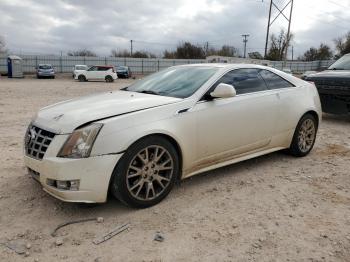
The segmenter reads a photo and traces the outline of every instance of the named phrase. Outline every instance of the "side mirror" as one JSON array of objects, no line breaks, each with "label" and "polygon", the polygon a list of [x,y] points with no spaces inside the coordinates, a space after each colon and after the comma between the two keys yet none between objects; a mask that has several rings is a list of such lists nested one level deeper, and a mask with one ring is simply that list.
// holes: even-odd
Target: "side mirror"
[{"label": "side mirror", "polygon": [[210,96],[214,98],[228,98],[236,96],[236,92],[235,88],[232,85],[221,83],[214,89],[214,91],[210,93]]}]

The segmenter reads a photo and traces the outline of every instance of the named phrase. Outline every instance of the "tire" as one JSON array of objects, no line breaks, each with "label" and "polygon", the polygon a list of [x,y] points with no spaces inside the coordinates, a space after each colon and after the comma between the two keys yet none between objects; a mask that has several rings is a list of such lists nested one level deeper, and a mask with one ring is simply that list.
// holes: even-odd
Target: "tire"
[{"label": "tire", "polygon": [[37,79],[40,79],[40,77],[41,76],[37,75]]},{"label": "tire", "polygon": [[157,136],[150,136],[136,142],[127,150],[118,163],[113,171],[110,190],[114,196],[124,204],[136,208],[146,208],[155,205],[164,199],[170,192],[180,172],[179,157],[173,145],[165,138]]},{"label": "tire", "polygon": [[79,74],[78,79],[80,82],[85,82],[86,81],[86,77],[84,75],[80,75]]},{"label": "tire", "polygon": [[303,157],[309,154],[313,147],[315,142],[318,128],[318,123],[314,116],[313,115],[308,113],[303,116],[299,121],[294,133],[291,145],[288,151],[291,155],[298,157]]},{"label": "tire", "polygon": [[111,77],[113,76],[109,76],[109,75],[105,77],[105,81],[110,83],[114,81],[115,80]]}]

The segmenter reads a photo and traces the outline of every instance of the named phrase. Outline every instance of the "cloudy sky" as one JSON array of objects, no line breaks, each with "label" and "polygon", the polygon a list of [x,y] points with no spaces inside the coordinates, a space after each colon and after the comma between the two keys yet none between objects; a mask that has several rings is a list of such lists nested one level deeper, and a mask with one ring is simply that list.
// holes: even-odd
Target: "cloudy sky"
[{"label": "cloudy sky", "polygon": [[[17,53],[36,53],[57,54],[82,48],[90,49],[100,55],[109,55],[111,49],[123,50],[129,49],[130,39],[134,39],[134,50],[141,50],[153,52],[159,55],[165,49],[174,49],[180,41],[189,41],[203,45],[207,40],[210,46],[219,47],[224,44],[233,45],[242,50],[242,34],[250,34],[248,45],[248,51],[258,51],[263,53],[266,33],[269,0],[137,0],[9,0],[0,0],[0,35],[5,37],[8,49]],[[293,43],[296,56],[302,53],[311,46],[317,46],[322,42],[333,45],[333,39],[343,35],[350,30],[350,0],[294,0],[292,31],[295,35]],[[272,32],[277,32],[288,24],[281,16],[272,26]],[[278,6],[283,6],[289,0],[274,0]]]}]

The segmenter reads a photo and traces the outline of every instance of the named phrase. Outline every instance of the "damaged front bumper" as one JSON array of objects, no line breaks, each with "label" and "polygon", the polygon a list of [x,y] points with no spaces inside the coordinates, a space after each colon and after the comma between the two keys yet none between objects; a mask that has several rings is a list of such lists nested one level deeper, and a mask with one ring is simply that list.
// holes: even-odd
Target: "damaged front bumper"
[{"label": "damaged front bumper", "polygon": [[45,191],[51,195],[63,201],[70,202],[97,203],[101,203],[106,202],[110,179],[116,164],[123,154],[109,154],[77,159],[63,158],[56,157],[57,153],[67,136],[56,136],[42,160],[38,160],[25,155],[24,160],[25,164],[28,168],[29,172],[42,186]]}]

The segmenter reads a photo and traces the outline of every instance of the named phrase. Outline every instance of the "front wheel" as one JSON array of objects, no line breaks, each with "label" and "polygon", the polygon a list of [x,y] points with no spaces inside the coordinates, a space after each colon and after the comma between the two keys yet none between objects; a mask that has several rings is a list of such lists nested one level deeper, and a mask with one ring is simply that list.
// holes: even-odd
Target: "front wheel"
[{"label": "front wheel", "polygon": [[110,83],[114,81],[115,80],[111,77],[113,76],[106,76],[105,79],[105,81]]},{"label": "front wheel", "polygon": [[113,172],[113,177],[111,183],[111,190],[114,196],[126,205],[138,208],[144,208],[152,206],[158,203],[166,197],[172,188],[179,173],[179,157],[173,145],[166,138],[154,136],[143,139],[135,143],[128,149],[120,160]]},{"label": "front wheel", "polygon": [[289,149],[289,153],[295,156],[300,157],[306,156],[312,149],[315,143],[318,126],[318,124],[314,116],[310,114],[305,114],[300,120],[296,128],[291,145]]},{"label": "front wheel", "polygon": [[78,79],[80,82],[85,82],[86,81],[86,77],[84,75],[80,75],[79,74]]}]

